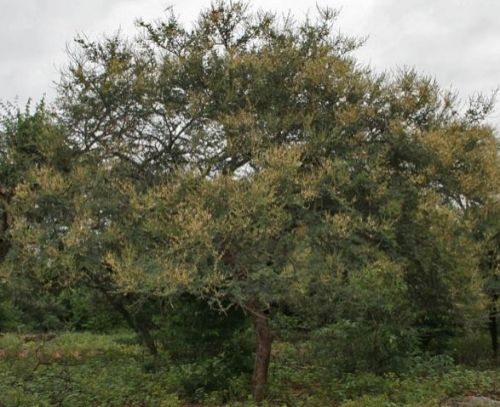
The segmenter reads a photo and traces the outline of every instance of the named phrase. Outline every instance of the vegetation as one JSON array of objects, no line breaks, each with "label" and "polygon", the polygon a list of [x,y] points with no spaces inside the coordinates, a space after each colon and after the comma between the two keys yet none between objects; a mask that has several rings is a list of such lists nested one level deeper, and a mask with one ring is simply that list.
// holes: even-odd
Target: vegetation
[{"label": "vegetation", "polygon": [[[435,405],[457,394],[496,394],[499,375],[497,368],[498,339],[500,163],[495,132],[485,121],[494,101],[480,97],[465,105],[433,81],[410,70],[393,75],[377,74],[359,65],[351,54],[361,43],[335,33],[335,11],[319,9],[316,17],[297,22],[267,13],[252,13],[244,3],[220,1],[204,11],[190,30],[182,26],[172,13],[156,23],[138,22],[140,33],[133,41],[116,36],[95,42],[80,37],[60,80],[57,103],[21,110],[5,107],[0,134],[0,330],[15,332],[0,338],[2,405],[179,405],[185,401],[213,405],[247,403],[362,406]],[[26,331],[61,332],[53,335],[23,336]]]},{"label": "vegetation", "polygon": [[[230,406],[257,406],[248,396],[249,386],[244,376],[233,375],[223,389],[207,391],[197,380],[196,373],[204,367],[200,364],[178,364],[165,356],[161,368],[153,369],[153,358],[127,333],[105,335],[86,333],[63,333],[48,341],[26,342],[26,336],[7,334],[0,339],[2,350],[0,362],[0,405],[8,407],[57,405],[62,406],[163,406],[174,407],[186,405],[181,396],[183,388],[197,388],[190,395],[207,406],[219,406],[230,397]],[[493,366],[473,367],[454,364],[451,356],[415,357],[408,361],[412,366],[404,373],[388,373],[380,375],[365,371],[336,377],[325,376],[324,370],[304,363],[298,355],[302,352],[292,344],[278,343],[271,367],[267,406],[316,406],[335,405],[344,406],[437,406],[459,395],[483,394],[492,397],[498,396],[500,373]]]}]

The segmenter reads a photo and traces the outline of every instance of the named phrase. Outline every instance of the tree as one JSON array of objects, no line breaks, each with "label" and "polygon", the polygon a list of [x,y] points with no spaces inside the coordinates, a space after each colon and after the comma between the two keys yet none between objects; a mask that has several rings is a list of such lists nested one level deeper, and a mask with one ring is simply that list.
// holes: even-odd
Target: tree
[{"label": "tree", "polygon": [[484,287],[484,291],[488,298],[488,327],[490,332],[492,353],[494,358],[498,358],[498,326],[497,322],[498,314],[498,301],[500,293],[500,282],[499,278],[500,266],[500,242],[499,207],[498,196],[492,196],[485,204],[484,210],[477,214],[475,218],[476,222],[474,230],[476,239],[481,243],[480,260],[481,269]]},{"label": "tree", "polygon": [[[12,248],[12,230],[15,218],[14,202],[24,182],[29,179],[44,173],[45,169],[51,168],[62,173],[67,172],[71,158],[71,152],[68,148],[63,129],[57,122],[55,117],[47,108],[43,101],[32,110],[28,103],[24,111],[9,105],[4,106],[0,122],[0,269],[7,260]],[[27,291],[40,292],[40,282],[28,274],[24,274],[19,270],[14,270],[3,267],[1,290],[6,292],[7,297],[14,307],[28,308],[34,306],[36,302],[33,298],[25,295]],[[49,216],[54,216],[53,221],[57,214],[47,209],[48,202],[40,210],[38,216],[44,217],[44,221],[50,222]],[[41,300],[41,295],[39,304],[46,306],[46,311],[51,309],[50,301]],[[32,321],[36,319],[32,314]]]},{"label": "tree", "polygon": [[[288,21],[281,28],[275,17],[268,14],[252,17],[241,3],[228,4],[218,3],[202,14],[196,27],[190,33],[181,28],[173,16],[157,26],[141,23],[146,35],[136,44],[128,44],[115,37],[98,44],[79,39],[80,49],[61,84],[60,104],[66,126],[73,129],[72,136],[80,148],[109,163],[109,171],[115,174],[118,167],[129,180],[122,182],[132,197],[142,192],[148,184],[172,177],[172,170],[180,166],[198,171],[200,177],[222,175],[231,177],[248,166],[256,165],[253,159],[271,146],[299,142],[309,129],[302,127],[308,116],[314,116],[319,103],[309,100],[323,84],[335,82],[324,68],[320,78],[315,77],[314,66],[308,63],[311,55],[324,56],[326,65],[331,64],[343,77],[356,79],[362,75],[356,72],[354,64],[346,55],[356,45],[354,41],[343,38],[329,38],[333,12],[324,11],[318,24],[308,21],[299,27]],[[270,347],[270,335],[267,331],[266,305],[255,297],[238,300],[253,316],[262,341],[258,378],[265,383]],[[340,89],[329,90],[327,98],[338,99],[337,93],[346,92],[346,83],[340,82]],[[320,112],[321,120],[332,114],[325,105]],[[307,85],[306,91],[296,86],[295,82]],[[116,263],[107,268],[116,272]],[[263,390],[263,383],[255,385]],[[261,399],[262,390],[256,391]],[[291,105],[286,100],[296,100]]]}]

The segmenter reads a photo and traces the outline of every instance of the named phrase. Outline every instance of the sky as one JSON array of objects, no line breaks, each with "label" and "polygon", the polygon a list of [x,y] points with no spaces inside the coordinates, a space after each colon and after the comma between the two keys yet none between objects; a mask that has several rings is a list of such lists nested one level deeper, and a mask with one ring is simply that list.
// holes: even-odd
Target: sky
[{"label": "sky", "polygon": [[[254,0],[249,2],[254,10],[262,9],[285,13],[291,12],[298,20],[316,9],[316,4],[341,10],[337,25],[340,32],[352,36],[367,38],[366,44],[355,53],[359,61],[370,66],[377,71],[395,71],[401,67],[414,67],[421,73],[434,77],[446,89],[452,89],[465,99],[479,92],[488,95],[500,86],[500,0],[266,0]],[[138,18],[152,20],[162,17],[166,8],[172,6],[176,14],[187,24],[196,19],[199,10],[210,5],[208,0],[0,0],[0,101],[16,101],[21,106],[30,98],[37,100],[44,96],[50,101],[55,95],[55,81],[68,60],[66,50],[77,34],[85,34],[91,38],[114,33],[118,28],[126,35],[135,35],[134,21]],[[500,130],[500,102],[488,121]]]}]

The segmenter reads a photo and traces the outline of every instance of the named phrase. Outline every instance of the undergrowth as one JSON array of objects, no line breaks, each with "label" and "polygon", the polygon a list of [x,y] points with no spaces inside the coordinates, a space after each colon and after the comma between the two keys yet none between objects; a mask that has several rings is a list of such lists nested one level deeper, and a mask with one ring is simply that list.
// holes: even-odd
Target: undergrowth
[{"label": "undergrowth", "polygon": [[[171,407],[187,405],[180,388],[197,367],[175,364],[165,355],[152,359],[129,333],[102,335],[86,333],[62,333],[50,340],[27,341],[26,337],[14,334],[5,334],[0,339],[0,407],[61,406],[73,407],[102,406],[131,407]],[[491,364],[483,364],[477,367],[456,364],[451,356],[416,356],[407,361],[408,365],[404,372],[379,374],[360,372],[338,375],[330,375],[326,369],[311,364],[304,347],[282,342],[276,343],[270,373],[268,399],[264,406],[322,407],[327,406],[356,407],[437,406],[453,397],[471,395],[486,395],[494,398],[500,396],[500,369]],[[199,388],[197,397],[204,406],[254,406],[249,395],[248,376],[237,376],[232,379],[225,391],[204,392]]]}]

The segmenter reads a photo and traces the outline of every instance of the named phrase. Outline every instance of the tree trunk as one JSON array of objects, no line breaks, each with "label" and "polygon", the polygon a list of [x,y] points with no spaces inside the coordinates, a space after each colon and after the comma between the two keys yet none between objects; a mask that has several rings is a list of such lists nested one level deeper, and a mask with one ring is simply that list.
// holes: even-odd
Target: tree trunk
[{"label": "tree trunk", "polygon": [[106,294],[111,303],[115,308],[123,317],[131,329],[138,333],[143,343],[148,349],[151,354],[155,356],[159,353],[154,340],[151,335],[148,327],[144,320],[136,318],[133,318],[129,311],[126,308],[121,301],[114,299],[108,294]]},{"label": "tree trunk", "polygon": [[492,300],[492,303],[490,307],[489,318],[489,327],[491,340],[491,344],[494,358],[497,358],[498,354],[498,338],[497,315],[497,307],[496,302],[499,296],[495,295]]},{"label": "tree trunk", "polygon": [[247,308],[251,315],[254,326],[256,337],[256,350],[252,382],[253,394],[255,401],[260,402],[264,399],[266,390],[268,374],[271,352],[272,336],[269,324],[268,318],[265,314],[255,311],[255,308]]},{"label": "tree trunk", "polygon": [[142,338],[143,342],[146,346],[152,355],[156,356],[158,354],[158,350],[155,341],[151,335],[148,322],[139,316],[136,319],[135,324]]},{"label": "tree trunk", "polygon": [[[117,312],[119,312],[131,329],[139,335],[143,344],[147,347],[150,353],[155,356],[159,353],[155,342],[149,331],[152,325],[150,316],[140,315],[132,315],[125,305],[124,297],[117,296],[112,294],[107,287],[110,285],[110,281],[100,280],[100,284],[93,286],[102,293]],[[111,275],[114,271],[110,266],[106,266],[107,269]]]},{"label": "tree trunk", "polygon": [[2,262],[6,256],[10,249],[11,244],[10,240],[6,236],[8,231],[12,224],[12,217],[10,213],[9,208],[6,192],[2,186],[0,186],[0,262]]}]

